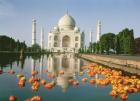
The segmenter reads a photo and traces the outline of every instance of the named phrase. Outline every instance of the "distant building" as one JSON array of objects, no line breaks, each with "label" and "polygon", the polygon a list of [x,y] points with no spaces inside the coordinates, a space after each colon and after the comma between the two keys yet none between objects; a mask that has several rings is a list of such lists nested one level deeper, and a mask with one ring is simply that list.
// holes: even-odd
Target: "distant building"
[{"label": "distant building", "polygon": [[56,26],[52,29],[48,35],[48,49],[53,52],[68,52],[77,53],[80,48],[84,47],[84,32],[81,32],[79,28],[76,25],[76,23],[72,16],[68,15],[70,14],[66,14],[61,18],[60,19],[57,26]]}]

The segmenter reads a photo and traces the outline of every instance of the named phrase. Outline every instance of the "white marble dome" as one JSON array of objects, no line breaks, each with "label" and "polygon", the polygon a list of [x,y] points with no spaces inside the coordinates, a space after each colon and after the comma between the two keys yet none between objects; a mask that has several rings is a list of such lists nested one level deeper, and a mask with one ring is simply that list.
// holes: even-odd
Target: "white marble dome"
[{"label": "white marble dome", "polygon": [[74,18],[71,16],[67,14],[66,14],[62,17],[61,17],[58,23],[59,28],[62,29],[60,28],[65,29],[73,29],[74,28],[76,23],[75,22]]}]

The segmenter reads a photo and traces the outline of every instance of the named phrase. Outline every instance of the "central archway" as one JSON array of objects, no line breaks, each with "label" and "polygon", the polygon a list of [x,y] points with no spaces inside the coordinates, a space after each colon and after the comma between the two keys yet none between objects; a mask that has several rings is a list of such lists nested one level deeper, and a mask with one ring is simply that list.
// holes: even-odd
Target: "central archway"
[{"label": "central archway", "polygon": [[64,36],[62,40],[62,47],[69,47],[70,45],[70,37],[68,36]]}]

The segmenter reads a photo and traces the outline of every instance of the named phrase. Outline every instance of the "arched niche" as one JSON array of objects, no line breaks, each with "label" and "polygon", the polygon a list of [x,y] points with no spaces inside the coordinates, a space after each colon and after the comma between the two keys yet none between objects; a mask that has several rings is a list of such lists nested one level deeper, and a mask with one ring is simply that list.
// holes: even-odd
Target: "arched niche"
[{"label": "arched niche", "polygon": [[62,39],[62,47],[70,47],[70,37],[66,35],[66,37],[65,35]]}]

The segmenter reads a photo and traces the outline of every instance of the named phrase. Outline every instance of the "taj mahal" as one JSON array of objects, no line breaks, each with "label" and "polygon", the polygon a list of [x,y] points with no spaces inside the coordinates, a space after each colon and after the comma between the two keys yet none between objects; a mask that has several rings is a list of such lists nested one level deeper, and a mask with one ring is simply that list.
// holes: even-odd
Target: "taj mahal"
[{"label": "taj mahal", "polygon": [[[65,52],[68,53],[78,53],[78,52],[80,48],[84,48],[85,40],[85,32],[80,30],[80,28],[76,25],[76,21],[75,20],[70,14],[66,13],[65,15],[60,18],[57,24],[57,25],[54,26],[48,34],[47,49],[48,50],[52,52],[65,53]],[[37,20],[33,19],[32,24],[32,45],[36,44],[36,21]],[[100,38],[101,34],[101,23],[102,22],[98,21],[97,25],[96,42],[98,42]],[[44,41],[44,30],[42,27],[41,34],[41,38],[40,45],[43,50],[45,46]],[[88,43],[92,43],[93,39],[93,34],[90,30],[89,34],[90,38],[89,40],[90,42]]]},{"label": "taj mahal", "polygon": [[76,26],[76,23],[73,17],[68,14],[65,14],[63,17],[62,16],[58,22],[58,25],[53,28],[48,35],[48,49],[49,49],[53,52],[75,52],[77,53],[79,49],[80,48],[84,46],[84,32],[81,32],[79,28],[79,27]]}]

